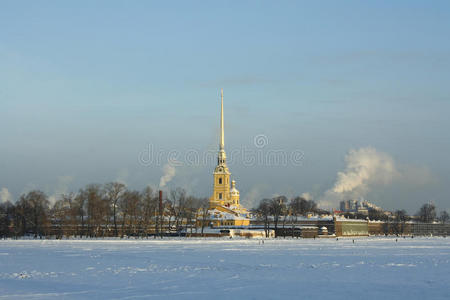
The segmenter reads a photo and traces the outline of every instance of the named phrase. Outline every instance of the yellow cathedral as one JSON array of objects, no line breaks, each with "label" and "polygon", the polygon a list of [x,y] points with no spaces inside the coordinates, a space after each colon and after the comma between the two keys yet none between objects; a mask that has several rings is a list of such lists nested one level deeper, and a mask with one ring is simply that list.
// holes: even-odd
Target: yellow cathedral
[{"label": "yellow cathedral", "polygon": [[209,200],[210,211],[212,224],[215,226],[246,226],[250,223],[248,210],[240,205],[240,195],[237,189],[235,180],[230,181],[231,174],[226,163],[226,156],[224,146],[224,121],[223,98],[223,89],[221,89],[221,104],[220,127],[220,134],[219,149],[217,163],[213,175],[213,193]]}]

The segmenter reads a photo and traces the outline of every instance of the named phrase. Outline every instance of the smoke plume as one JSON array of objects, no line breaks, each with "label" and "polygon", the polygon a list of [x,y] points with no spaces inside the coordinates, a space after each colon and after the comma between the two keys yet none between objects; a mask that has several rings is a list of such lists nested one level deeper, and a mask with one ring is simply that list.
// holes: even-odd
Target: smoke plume
[{"label": "smoke plume", "polygon": [[310,194],[312,193],[306,192],[304,193],[303,193],[300,195],[303,199],[308,200],[308,201],[313,199],[312,195]]},{"label": "smoke plume", "polygon": [[436,181],[427,167],[420,167],[395,163],[393,158],[389,154],[378,151],[374,148],[370,147],[366,147],[355,150],[353,149],[349,151],[345,158],[346,163],[346,167],[344,171],[338,172],[336,181],[332,189],[327,190],[319,201],[319,205],[324,208],[337,208],[340,201],[352,199],[357,200],[366,196],[371,190],[392,184],[395,180],[395,184],[402,184],[413,187],[422,186]]},{"label": "smoke plume", "polygon": [[370,146],[356,150],[351,149],[345,158],[346,163],[346,167],[344,171],[338,172],[336,181],[333,187],[327,191],[319,202],[320,206],[329,208],[336,207],[339,202],[345,199],[357,199],[366,195],[373,187],[391,184],[393,180],[403,177],[397,169],[394,161],[392,157],[386,153],[380,152]]},{"label": "smoke plume", "polygon": [[168,163],[164,165],[162,169],[163,171],[163,175],[160,179],[160,182],[159,187],[162,188],[166,186],[166,184],[172,180],[176,173],[176,171],[175,167],[172,163],[168,162]]},{"label": "smoke plume", "polygon": [[64,176],[59,176],[57,179],[57,183],[53,194],[48,197],[48,199],[51,205],[55,204],[59,197],[64,194],[68,192],[68,190],[70,183],[75,179],[71,176],[66,175]]},{"label": "smoke plume", "polygon": [[12,202],[13,200],[12,196],[8,189],[4,187],[0,190],[0,203]]},{"label": "smoke plume", "polygon": [[258,204],[258,201],[261,200],[264,195],[267,191],[269,187],[268,185],[264,184],[258,184],[254,186],[253,186],[246,194],[241,201],[242,204],[249,208],[256,208]]},{"label": "smoke plume", "polygon": [[118,172],[117,176],[115,180],[115,181],[126,185],[129,177],[129,173],[128,169],[120,169]]}]

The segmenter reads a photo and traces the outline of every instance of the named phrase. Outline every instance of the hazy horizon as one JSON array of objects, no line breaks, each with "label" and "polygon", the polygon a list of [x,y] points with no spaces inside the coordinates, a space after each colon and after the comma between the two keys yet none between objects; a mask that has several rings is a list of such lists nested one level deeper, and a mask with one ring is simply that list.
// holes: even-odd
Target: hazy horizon
[{"label": "hazy horizon", "polygon": [[[218,148],[220,87],[224,89],[225,144],[230,170],[240,192],[242,203],[250,208],[260,199],[282,194],[291,197],[304,194],[325,205],[335,208],[339,197],[361,197],[387,210],[402,209],[414,214],[426,202],[433,201],[439,210],[450,210],[450,140],[448,136],[450,104],[450,39],[450,2],[401,1],[300,3],[296,2],[190,2],[164,3],[107,1],[103,2],[33,2],[1,1],[0,6],[0,201],[18,198],[21,193],[37,188],[52,196],[84,187],[87,183],[125,182],[130,188],[142,190],[147,184],[157,189],[168,159],[176,161],[173,176],[164,188],[184,187],[192,195],[209,197],[212,190],[212,174]],[[258,155],[269,156],[274,153],[287,154],[287,162],[257,160]],[[159,160],[148,160],[148,151],[161,156]]]}]

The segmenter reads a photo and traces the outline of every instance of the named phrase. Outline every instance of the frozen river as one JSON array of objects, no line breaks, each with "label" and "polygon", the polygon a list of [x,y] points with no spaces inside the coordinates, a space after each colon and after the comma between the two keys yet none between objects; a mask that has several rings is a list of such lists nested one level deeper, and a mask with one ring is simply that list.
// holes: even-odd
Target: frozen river
[{"label": "frozen river", "polygon": [[0,299],[144,299],[148,298],[219,299],[318,299],[450,299],[450,238],[400,238],[397,243],[394,238],[365,238],[353,239],[291,239],[265,240],[264,245],[258,240],[199,239],[143,240],[18,240],[0,240]]}]

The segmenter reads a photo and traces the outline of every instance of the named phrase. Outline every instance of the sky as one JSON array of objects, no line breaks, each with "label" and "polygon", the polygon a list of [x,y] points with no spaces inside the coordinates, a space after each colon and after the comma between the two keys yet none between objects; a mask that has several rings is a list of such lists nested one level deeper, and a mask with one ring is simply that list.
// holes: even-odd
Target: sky
[{"label": "sky", "polygon": [[[450,126],[450,3],[446,1],[322,1],[318,2],[286,1],[153,1],[0,1],[0,197],[15,199],[31,189],[41,189],[54,198],[65,192],[76,191],[89,183],[124,182],[131,188],[140,190],[149,185],[156,189],[167,168],[174,174],[163,190],[180,187],[197,196],[209,197],[212,191],[212,178],[219,135],[220,88],[224,88],[225,142],[229,167],[240,191],[242,203],[252,208],[260,199],[277,195],[303,195],[335,207],[338,200],[328,199],[331,192],[342,198],[362,197],[386,209],[404,209],[414,214],[423,203],[432,202],[440,209],[450,210],[450,142],[448,130]],[[273,153],[288,159],[271,161]],[[172,168],[165,167],[169,160]]]}]

